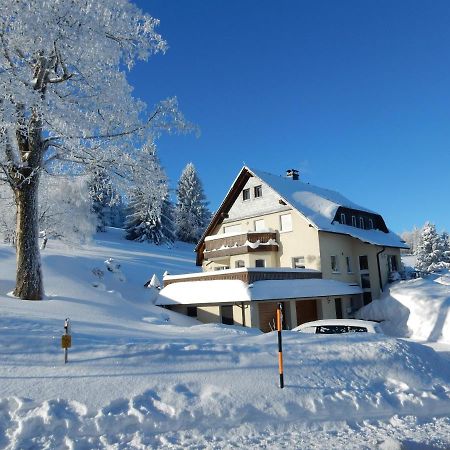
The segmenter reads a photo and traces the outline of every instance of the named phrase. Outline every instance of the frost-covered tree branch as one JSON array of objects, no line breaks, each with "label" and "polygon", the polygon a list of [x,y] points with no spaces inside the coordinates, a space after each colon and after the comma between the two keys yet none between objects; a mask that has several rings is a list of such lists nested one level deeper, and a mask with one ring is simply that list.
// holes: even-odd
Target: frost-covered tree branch
[{"label": "frost-covered tree branch", "polygon": [[133,175],[132,166],[137,159],[143,143],[152,142],[163,132],[186,132],[193,128],[179,111],[176,98],[162,101],[149,111],[144,103],[132,95],[132,89],[127,80],[127,73],[139,59],[145,61],[153,54],[166,51],[167,44],[156,31],[159,21],[144,13],[129,0],[61,0],[57,1],[37,0],[3,0],[0,19],[0,165],[2,176],[12,188],[17,209],[17,282],[15,293],[19,298],[36,299],[43,295],[38,246],[38,189],[41,173],[81,172],[83,166],[102,168],[123,179]]}]

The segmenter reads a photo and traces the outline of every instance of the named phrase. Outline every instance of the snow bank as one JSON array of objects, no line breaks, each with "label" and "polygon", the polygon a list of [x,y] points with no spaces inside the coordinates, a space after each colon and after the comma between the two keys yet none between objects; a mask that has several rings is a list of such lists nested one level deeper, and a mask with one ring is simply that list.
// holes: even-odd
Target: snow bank
[{"label": "snow bank", "polygon": [[358,313],[358,317],[367,320],[380,320],[387,321],[382,325],[389,334],[400,336],[407,336],[417,340],[450,343],[450,272],[446,272],[439,276],[431,275],[426,278],[422,278],[400,282],[392,284],[387,295],[380,300],[376,300],[363,308]]}]

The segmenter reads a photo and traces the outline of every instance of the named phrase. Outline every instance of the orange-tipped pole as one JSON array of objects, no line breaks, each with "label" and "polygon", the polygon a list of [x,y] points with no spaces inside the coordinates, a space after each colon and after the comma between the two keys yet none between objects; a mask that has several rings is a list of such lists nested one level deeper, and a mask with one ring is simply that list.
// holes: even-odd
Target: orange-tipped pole
[{"label": "orange-tipped pole", "polygon": [[282,303],[279,303],[277,307],[277,323],[278,345],[278,351],[279,373],[279,384],[280,388],[284,388],[284,381],[283,366],[282,343],[282,337],[281,333],[282,329]]}]

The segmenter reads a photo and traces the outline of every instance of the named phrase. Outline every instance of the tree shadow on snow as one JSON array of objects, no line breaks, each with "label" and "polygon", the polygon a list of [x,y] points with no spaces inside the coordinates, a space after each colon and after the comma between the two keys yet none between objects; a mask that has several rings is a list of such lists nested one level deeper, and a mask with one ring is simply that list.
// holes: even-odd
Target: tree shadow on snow
[{"label": "tree shadow on snow", "polygon": [[450,296],[441,304],[439,309],[438,316],[432,331],[429,336],[428,340],[432,342],[437,342],[441,336],[445,322],[447,318],[450,313]]}]

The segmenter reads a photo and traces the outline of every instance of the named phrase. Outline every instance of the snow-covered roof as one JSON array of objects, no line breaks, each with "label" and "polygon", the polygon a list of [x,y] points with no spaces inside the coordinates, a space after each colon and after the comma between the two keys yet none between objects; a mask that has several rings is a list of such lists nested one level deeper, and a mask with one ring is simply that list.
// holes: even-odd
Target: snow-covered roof
[{"label": "snow-covered roof", "polygon": [[293,280],[265,280],[257,281],[249,285],[240,280],[219,280],[189,281],[170,284],[160,291],[155,304],[160,306],[181,304],[186,305],[247,302],[268,300],[285,299],[308,298],[360,294],[363,290],[357,285],[352,285],[335,280],[323,279],[295,279]]},{"label": "snow-covered roof", "polygon": [[285,201],[304,216],[320,231],[344,234],[351,236],[365,242],[377,245],[402,248],[409,248],[407,244],[397,235],[390,231],[386,233],[382,231],[373,229],[369,230],[341,224],[333,221],[339,207],[348,208],[373,214],[377,213],[352,202],[338,192],[326,189],[296,180],[294,181],[283,176],[279,176],[253,169],[245,168],[252,174],[260,179],[282,196]]},{"label": "snow-covered roof", "polygon": [[214,275],[218,276],[224,274],[238,274],[246,272],[249,273],[253,272],[262,273],[266,272],[269,273],[277,272],[282,273],[297,273],[301,272],[308,273],[321,273],[320,271],[313,269],[285,268],[287,267],[273,267],[257,268],[246,267],[242,268],[236,268],[223,270],[216,272],[207,271],[203,272],[181,274],[177,275],[166,275],[163,277],[164,281],[168,281],[173,280],[210,277]]}]

